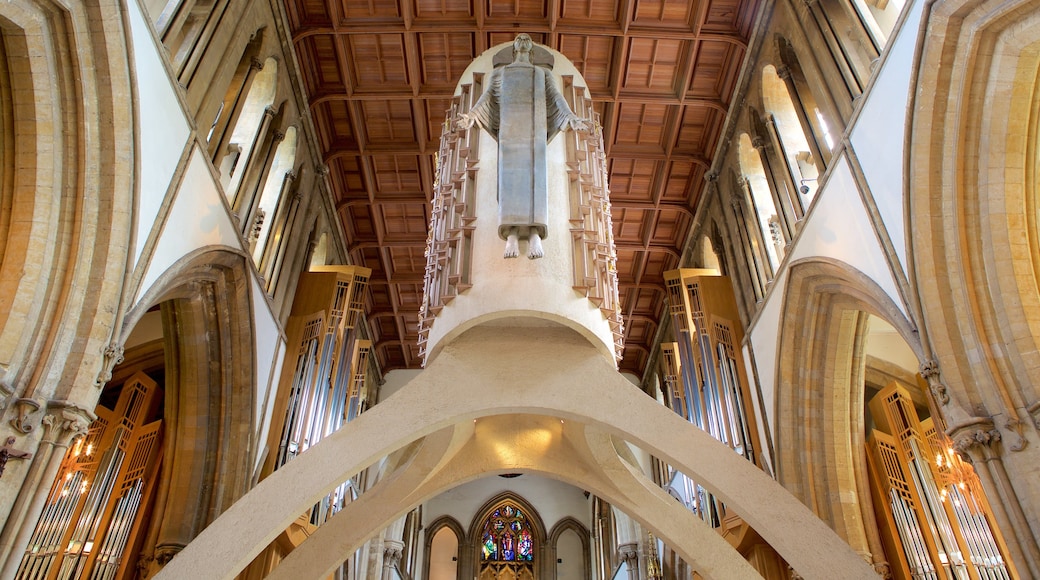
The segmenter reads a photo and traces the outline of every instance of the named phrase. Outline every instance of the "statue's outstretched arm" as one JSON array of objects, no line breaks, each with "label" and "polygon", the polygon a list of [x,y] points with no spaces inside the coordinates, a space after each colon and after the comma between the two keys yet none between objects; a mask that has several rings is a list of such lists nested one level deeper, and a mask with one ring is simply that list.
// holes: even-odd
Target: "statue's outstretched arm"
[{"label": "statue's outstretched arm", "polygon": [[497,69],[489,75],[487,87],[469,111],[459,116],[455,123],[456,128],[469,129],[475,122],[485,129],[497,140],[499,129],[499,99],[502,75]]},{"label": "statue's outstretched arm", "polygon": [[551,72],[545,71],[545,90],[547,110],[547,133],[550,140],[557,132],[569,129],[581,132],[589,131],[588,122],[573,112],[562,93],[557,89]]}]

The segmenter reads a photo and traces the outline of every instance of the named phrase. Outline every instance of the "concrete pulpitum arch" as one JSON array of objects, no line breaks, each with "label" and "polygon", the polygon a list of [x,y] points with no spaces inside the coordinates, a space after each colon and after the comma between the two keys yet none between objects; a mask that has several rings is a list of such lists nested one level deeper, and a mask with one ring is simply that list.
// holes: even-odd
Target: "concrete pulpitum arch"
[{"label": "concrete pulpitum arch", "polygon": [[[378,527],[435,492],[484,475],[529,468],[588,487],[639,517],[671,546],[715,577],[747,577],[747,570],[731,549],[717,549],[721,539],[620,458],[617,437],[646,449],[704,484],[744,519],[805,578],[876,578],[869,566],[810,511],[757,468],[633,387],[595,347],[572,331],[560,328],[480,328],[472,329],[447,346],[421,375],[383,402],[267,478],[207,528],[161,572],[159,578],[231,578],[306,509],[348,477],[419,438],[430,436],[406,468],[393,474],[326,525],[337,525],[341,517],[356,524],[358,542],[382,529]],[[516,440],[497,446],[473,435],[484,421],[506,421],[494,433],[514,433]],[[556,432],[547,427],[545,416],[561,420],[559,444],[552,444]],[[332,533],[315,535],[297,550],[320,537],[335,539]],[[400,498],[399,505],[380,498]],[[484,419],[507,414],[514,418]]]}]

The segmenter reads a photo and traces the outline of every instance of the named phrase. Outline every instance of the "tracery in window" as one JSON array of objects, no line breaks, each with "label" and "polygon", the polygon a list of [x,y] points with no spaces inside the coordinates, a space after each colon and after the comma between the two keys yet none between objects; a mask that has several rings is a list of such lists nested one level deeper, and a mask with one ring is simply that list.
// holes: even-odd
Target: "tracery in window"
[{"label": "tracery in window", "polygon": [[480,580],[497,580],[501,578],[533,579],[536,556],[535,535],[529,513],[513,501],[505,500],[495,507],[484,521],[480,533]]}]

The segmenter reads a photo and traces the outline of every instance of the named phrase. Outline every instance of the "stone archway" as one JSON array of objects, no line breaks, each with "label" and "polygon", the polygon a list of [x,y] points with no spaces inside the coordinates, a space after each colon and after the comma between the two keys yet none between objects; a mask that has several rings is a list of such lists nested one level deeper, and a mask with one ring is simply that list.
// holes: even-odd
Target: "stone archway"
[{"label": "stone archway", "polygon": [[[844,577],[874,577],[872,570],[820,520],[769,477],[728,448],[653,401],[623,378],[597,349],[570,330],[553,327],[539,328],[474,328],[446,347],[424,372],[382,404],[376,406],[259,484],[208,528],[162,572],[165,577],[188,577],[197,573],[219,578],[232,577],[304,510],[343,479],[410,442],[449,426],[500,414],[546,415],[593,426],[636,444],[701,481],[744,519],[805,578],[828,578],[840,572]],[[692,538],[697,536],[688,519],[657,518],[646,523],[664,540],[694,561],[708,557]],[[688,534],[662,530],[669,525],[684,526]],[[523,376],[525,389],[507,388]],[[481,396],[493,388],[495,398]]]},{"label": "stone archway", "polygon": [[203,529],[250,488],[254,467],[249,458],[256,456],[255,423],[255,368],[253,338],[251,279],[246,255],[226,249],[205,249],[184,257],[163,274],[126,319],[130,329],[150,306],[159,305],[166,344],[166,433],[163,465],[155,510],[145,548],[153,553],[145,558],[152,571],[169,561]]},{"label": "stone archway", "polygon": [[950,434],[976,462],[991,499],[1018,568],[1040,577],[1040,369],[1040,229],[1037,224],[1038,188],[1037,160],[1040,95],[1036,73],[1040,65],[1040,2],[1032,0],[970,2],[959,0],[931,5],[921,43],[908,151],[908,228],[913,281],[919,289],[925,339],[935,359],[948,400],[942,408]]},{"label": "stone archway", "polygon": [[121,348],[112,338],[124,302],[123,283],[132,243],[134,156],[134,125],[127,39],[120,2],[104,0],[72,5],[26,0],[0,4],[0,142],[0,271],[0,396],[7,404],[3,421],[27,438],[19,444],[35,453],[32,460],[8,466],[0,499],[0,562],[9,563],[0,572],[4,577],[30,539],[26,537],[44,505],[48,489],[38,483],[52,479],[69,442],[88,423],[108,371],[121,357]]},{"label": "stone archway", "polygon": [[863,348],[868,314],[890,322],[920,359],[922,350],[908,321],[880,287],[867,276],[848,265],[834,260],[817,258],[793,263],[789,272],[780,329],[777,373],[776,420],[777,477],[781,484],[824,520],[862,556],[880,565],[885,562],[871,504],[865,454],[864,413]]}]

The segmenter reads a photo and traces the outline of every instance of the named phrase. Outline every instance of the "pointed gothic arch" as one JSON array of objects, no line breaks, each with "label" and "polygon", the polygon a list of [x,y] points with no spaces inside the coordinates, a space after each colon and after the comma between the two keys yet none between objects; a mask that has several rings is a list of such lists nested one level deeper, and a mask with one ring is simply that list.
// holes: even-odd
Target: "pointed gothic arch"
[{"label": "pointed gothic arch", "polygon": [[862,555],[873,555],[876,563],[885,561],[870,538],[877,538],[866,470],[864,423],[863,351],[868,315],[874,315],[893,325],[921,361],[921,347],[913,329],[900,310],[873,280],[847,264],[831,259],[818,258],[794,262],[789,271],[777,353],[775,442],[778,454],[776,466],[778,480]]},{"label": "pointed gothic arch", "polygon": [[[547,548],[552,550],[552,556],[551,561],[555,563],[560,555],[559,548],[559,542],[562,535],[566,532],[573,532],[580,539],[583,555],[583,562],[584,574],[580,580],[591,580],[591,561],[590,532],[579,520],[569,516],[562,519],[553,526],[548,535]],[[549,578],[557,578],[554,565],[554,574]]]}]

